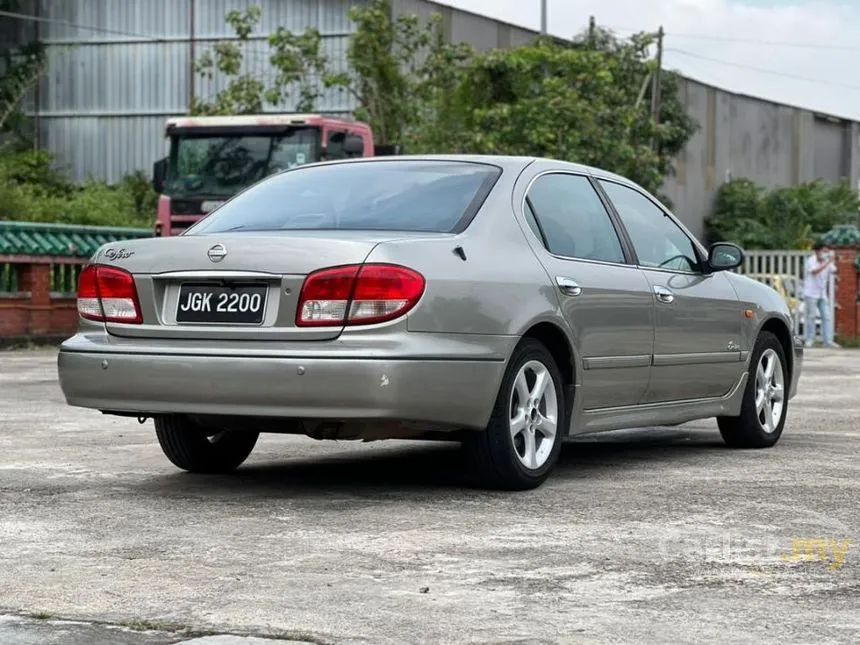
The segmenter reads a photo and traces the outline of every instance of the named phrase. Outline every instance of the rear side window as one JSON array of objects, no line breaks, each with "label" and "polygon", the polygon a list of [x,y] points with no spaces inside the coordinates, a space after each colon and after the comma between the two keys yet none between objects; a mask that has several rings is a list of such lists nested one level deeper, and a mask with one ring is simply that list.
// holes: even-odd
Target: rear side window
[{"label": "rear side window", "polygon": [[378,161],[300,168],[267,178],[238,195],[191,229],[186,234],[205,234],[231,231],[312,230],[370,230],[436,232],[457,232],[472,218],[501,174],[501,169],[487,164],[443,161]]},{"label": "rear side window", "polygon": [[538,235],[551,253],[567,258],[584,259],[624,264],[625,259],[621,244],[610,217],[588,179],[584,176],[561,173],[553,173],[538,177],[528,191],[527,209],[537,221],[533,225],[528,213],[529,225],[534,229],[536,224],[540,226],[542,235]]}]

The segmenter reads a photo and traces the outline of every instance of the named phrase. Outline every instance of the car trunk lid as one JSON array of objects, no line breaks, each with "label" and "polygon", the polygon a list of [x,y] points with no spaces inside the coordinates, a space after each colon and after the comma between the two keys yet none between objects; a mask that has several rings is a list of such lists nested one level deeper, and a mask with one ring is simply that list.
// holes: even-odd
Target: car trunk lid
[{"label": "car trunk lid", "polygon": [[142,311],[143,324],[107,323],[108,332],[116,336],[229,340],[327,340],[337,338],[344,326],[318,327],[300,327],[296,325],[296,310],[304,278],[315,270],[335,266],[363,263],[376,244],[403,235],[386,233],[335,231],[290,231],[283,232],[211,234],[142,240],[113,244],[103,249],[95,261],[129,271],[134,277]]}]

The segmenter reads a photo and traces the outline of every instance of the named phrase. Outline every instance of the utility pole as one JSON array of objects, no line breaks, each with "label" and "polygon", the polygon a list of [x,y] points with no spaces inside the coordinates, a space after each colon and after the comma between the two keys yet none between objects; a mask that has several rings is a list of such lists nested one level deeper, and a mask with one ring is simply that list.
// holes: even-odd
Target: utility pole
[{"label": "utility pole", "polygon": [[588,42],[590,50],[595,48],[595,44],[596,20],[593,15],[589,17],[588,38]]},{"label": "utility pole", "polygon": [[541,0],[541,14],[540,18],[541,22],[541,34],[546,36],[548,29],[548,0]]},{"label": "utility pole", "polygon": [[661,107],[661,92],[662,66],[664,31],[661,25],[657,33],[657,48],[656,67],[652,79],[652,115],[656,123],[659,124],[659,115]]}]

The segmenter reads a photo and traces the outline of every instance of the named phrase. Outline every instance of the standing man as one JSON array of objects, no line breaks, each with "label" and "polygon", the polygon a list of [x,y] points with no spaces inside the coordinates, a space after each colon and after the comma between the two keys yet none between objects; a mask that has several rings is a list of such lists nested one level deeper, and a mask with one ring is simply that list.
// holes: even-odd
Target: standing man
[{"label": "standing man", "polygon": [[825,346],[832,347],[840,347],[833,340],[833,327],[830,314],[829,290],[830,278],[836,270],[834,257],[825,243],[819,242],[814,245],[814,252],[806,261],[804,283],[805,315],[804,325],[807,347],[811,347],[814,343],[816,336],[815,313],[820,313],[822,334]]}]

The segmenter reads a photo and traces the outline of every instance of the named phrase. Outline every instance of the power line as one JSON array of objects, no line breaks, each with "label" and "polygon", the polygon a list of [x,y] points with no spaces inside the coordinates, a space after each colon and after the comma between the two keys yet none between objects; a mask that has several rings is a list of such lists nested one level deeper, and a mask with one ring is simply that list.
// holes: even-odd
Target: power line
[{"label": "power line", "polygon": [[167,39],[156,37],[149,35],[105,28],[75,23],[64,20],[37,16],[2,10],[0,10],[0,17],[6,17],[25,20],[42,23],[62,25],[74,28],[96,32],[130,37],[144,39],[154,42],[167,42]]},{"label": "power line", "polygon": [[[786,47],[812,49],[860,52],[860,47],[848,45],[783,41],[775,41],[756,39],[749,39],[736,37],[715,35],[666,31],[666,37],[675,37],[738,43],[774,47]],[[648,30],[614,26],[606,26],[610,30],[623,32],[636,33]]]},{"label": "power line", "polygon": [[828,81],[816,78],[800,76],[775,70],[748,65],[704,56],[687,51],[675,48],[666,48],[665,52],[672,52],[706,61],[772,75],[779,76],[791,79],[835,87],[838,87],[860,91],[860,85],[854,85]]},{"label": "power line", "polygon": [[[763,40],[703,34],[675,32],[667,31],[664,35],[674,37],[740,43],[764,46],[775,46],[827,50],[860,52],[860,47],[847,45]],[[0,17],[7,17],[49,24],[55,24],[100,33],[118,35],[148,40],[154,42],[168,42],[168,39],[139,33],[93,26],[54,18],[50,18],[8,11],[0,10]],[[634,33],[646,30],[615,26],[606,26],[610,30]]]},{"label": "power line", "polygon": [[[32,15],[0,10],[0,17],[7,17],[21,19],[50,24],[56,24],[93,32],[123,36],[140,39],[150,43],[171,43],[176,42],[175,40],[144,34],[100,27],[72,22],[60,19],[47,18]],[[261,60],[268,62],[265,58],[268,54],[265,52],[257,51],[253,50],[243,52],[244,56],[250,56],[258,62]],[[214,40],[210,38],[198,39],[198,42],[204,42]],[[225,40],[237,40],[234,38],[225,38]],[[84,43],[76,43],[79,45]]]},{"label": "power line", "polygon": [[706,40],[732,42],[765,46],[775,46],[824,50],[849,51],[860,52],[860,47],[854,46],[834,44],[813,43],[782,41],[759,40],[722,36],[699,34],[668,32],[666,34],[675,37],[690,38]]}]

